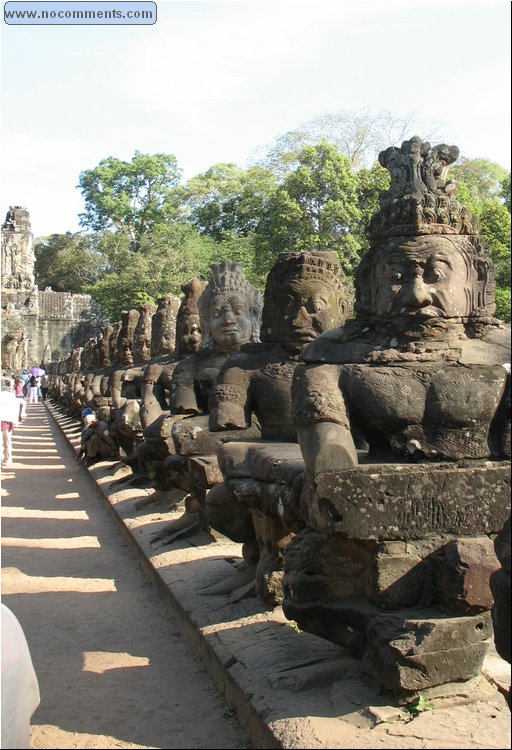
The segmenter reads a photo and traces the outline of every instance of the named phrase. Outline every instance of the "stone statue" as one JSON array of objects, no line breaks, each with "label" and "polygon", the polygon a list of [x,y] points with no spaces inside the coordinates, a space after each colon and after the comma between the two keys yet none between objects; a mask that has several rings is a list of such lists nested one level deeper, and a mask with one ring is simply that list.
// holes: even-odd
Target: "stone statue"
[{"label": "stone statue", "polygon": [[[264,452],[273,466],[274,472],[279,472],[279,466],[293,459],[303,469],[291,407],[291,382],[303,347],[326,331],[343,323],[351,309],[351,292],[335,253],[323,252],[282,254],[271,269],[266,282],[262,322],[262,343],[244,345],[239,353],[231,355],[222,366],[210,399],[209,429],[213,431],[238,430],[243,442],[231,441],[221,446],[217,453],[225,481],[214,486],[205,496],[207,525],[242,544],[244,561],[233,578],[209,590],[215,593],[225,593],[254,578],[257,564],[257,593],[274,604],[280,603],[283,551],[290,538],[290,529],[286,528],[277,510],[280,494],[289,489],[288,484],[276,490],[276,482],[255,485],[259,478],[251,459],[257,454],[261,465]],[[261,438],[257,442],[247,441],[245,432],[256,418],[261,430]],[[179,449],[183,453],[187,448],[180,439]]]},{"label": "stone statue", "polygon": [[173,354],[176,344],[176,336],[177,318],[180,306],[180,300],[174,297],[168,296],[157,299],[157,308],[152,318],[151,341],[151,359],[162,357],[166,359]]},{"label": "stone statue", "polygon": [[152,319],[157,309],[155,305],[145,303],[138,306],[139,316],[134,332],[133,353],[134,363],[137,365],[149,361],[151,356]]},{"label": "stone statue", "polygon": [[[169,453],[165,440],[159,435],[162,422],[169,413],[169,392],[171,375],[179,359],[197,350],[201,339],[199,328],[199,316],[197,308],[197,299],[207,283],[194,280],[181,286],[185,296],[182,302],[173,297],[163,297],[158,300],[158,306],[151,320],[151,350],[153,357],[137,369],[138,401],[138,413],[143,437],[135,443],[135,453],[136,461],[132,461],[134,470],[132,475],[119,480],[118,484],[130,484],[140,487],[150,484],[153,474],[152,465],[155,461],[159,465]],[[135,368],[130,368],[130,379],[134,379]]]},{"label": "stone statue", "polygon": [[[494,316],[494,273],[487,246],[478,234],[476,219],[459,204],[446,181],[446,168],[458,155],[456,147],[430,145],[416,137],[380,154],[380,162],[391,170],[392,183],[367,231],[372,244],[356,271],[356,319],[313,340],[302,353],[306,364],[296,369],[293,386],[293,407],[299,442],[306,466],[302,490],[295,496],[292,514],[300,531],[286,550],[283,609],[301,628],[345,646],[386,689],[415,691],[446,682],[466,680],[479,672],[490,630],[489,576],[498,565],[489,535],[499,532],[508,515],[505,473],[509,473],[510,425],[506,407],[509,384],[509,332]],[[366,455],[357,450],[353,436],[355,427],[370,446]]]},{"label": "stone statue", "polygon": [[35,256],[33,248],[34,238],[31,232],[30,220],[28,212],[23,206],[11,206],[2,225],[1,232],[1,284],[3,289],[30,290],[34,289],[34,274]]},{"label": "stone statue", "polygon": [[23,328],[19,327],[14,329],[4,337],[2,356],[2,368],[14,373],[18,371],[24,366],[23,361],[24,349],[26,338]]},{"label": "stone statue", "polygon": [[140,394],[137,386],[130,376],[130,371],[134,364],[135,334],[141,313],[140,307],[121,312],[121,322],[117,342],[117,349],[120,362],[109,377],[109,389],[112,402],[112,416],[111,431],[120,449],[122,458],[134,459],[135,445],[142,435],[139,414],[139,398]]},{"label": "stone statue", "polygon": [[[207,283],[194,279],[181,286],[184,296],[176,315],[170,298],[163,299],[162,310],[172,317],[172,321],[163,316],[155,328],[154,336],[158,336],[160,329],[162,343],[160,354],[167,345],[167,354],[156,358],[154,362],[148,364],[144,371],[141,388],[140,416],[145,440],[137,448],[140,462],[145,463],[151,460],[162,461],[169,453],[167,442],[161,434],[162,423],[170,413],[170,391],[173,373],[179,361],[198,351],[201,340],[201,334],[198,303],[199,298]],[[174,330],[174,339],[171,338]]]},{"label": "stone statue", "polygon": [[[208,431],[208,399],[219,370],[228,355],[239,350],[241,344],[259,341],[262,301],[261,293],[245,280],[241,264],[226,260],[221,263],[213,265],[209,281],[198,301],[201,335],[201,344],[198,352],[190,355],[177,364],[173,373],[170,392],[170,415],[163,420],[160,434],[166,439],[170,456],[166,458],[157,476],[157,488],[163,495],[176,487],[176,473],[187,469],[185,465],[177,467],[174,458],[172,427],[179,421],[181,435],[206,435]],[[198,438],[196,445],[198,454],[205,453],[205,447]],[[195,523],[195,508],[190,514]],[[212,452],[207,444],[206,452]]]}]

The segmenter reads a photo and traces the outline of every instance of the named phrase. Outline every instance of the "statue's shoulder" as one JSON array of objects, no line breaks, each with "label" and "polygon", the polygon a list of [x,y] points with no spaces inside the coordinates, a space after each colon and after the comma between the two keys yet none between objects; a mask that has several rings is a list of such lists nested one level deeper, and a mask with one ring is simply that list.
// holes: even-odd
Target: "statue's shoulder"
[{"label": "statue's shoulder", "polygon": [[476,338],[470,338],[463,343],[461,361],[464,364],[489,364],[510,365],[511,359],[511,327],[510,323],[499,322],[501,323],[489,327],[486,331],[483,336]]},{"label": "statue's shoulder", "polygon": [[360,362],[365,361],[367,353],[374,348],[366,333],[365,329],[354,321],[326,332],[307,345],[302,352],[302,360],[307,363],[339,364]]},{"label": "statue's shoulder", "polygon": [[177,374],[191,372],[195,372],[198,366],[199,362],[198,358],[200,354],[196,353],[193,353],[180,360],[177,364],[173,373]]}]

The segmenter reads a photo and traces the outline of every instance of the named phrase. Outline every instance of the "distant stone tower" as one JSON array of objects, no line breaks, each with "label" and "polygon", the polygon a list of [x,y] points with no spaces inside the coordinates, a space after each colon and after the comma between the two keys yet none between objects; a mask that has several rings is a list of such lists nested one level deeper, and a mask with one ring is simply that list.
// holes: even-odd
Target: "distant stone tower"
[{"label": "distant stone tower", "polygon": [[1,260],[1,283],[2,289],[18,289],[33,290],[35,282],[34,273],[35,257],[33,247],[34,239],[31,229],[29,214],[25,208],[18,206],[11,206],[2,227]]},{"label": "distant stone tower", "polygon": [[105,321],[101,316],[99,308],[89,295],[53,291],[49,288],[40,292],[35,282],[34,270],[35,266],[34,237],[31,231],[30,216],[26,208],[19,206],[10,206],[1,229],[1,294],[2,316],[1,324],[2,368],[13,372],[63,358],[76,347],[81,346],[90,338],[96,335]]}]

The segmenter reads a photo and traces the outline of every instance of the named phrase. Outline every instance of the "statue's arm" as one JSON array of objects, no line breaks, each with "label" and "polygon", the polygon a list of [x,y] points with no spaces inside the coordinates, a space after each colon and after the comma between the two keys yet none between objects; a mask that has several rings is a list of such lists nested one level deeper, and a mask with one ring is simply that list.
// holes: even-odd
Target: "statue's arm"
[{"label": "statue's arm", "polygon": [[351,468],[358,465],[357,453],[351,433],[345,400],[339,384],[341,367],[332,365],[297,366],[292,385],[292,400],[294,420],[296,424],[298,439],[307,469],[314,474],[321,472]]},{"label": "statue's arm", "polygon": [[237,429],[244,430],[251,426],[251,418],[248,406],[248,398],[250,377],[247,371],[235,366],[221,370],[209,399],[209,430],[213,432]]},{"label": "statue's arm", "polygon": [[122,391],[122,382],[124,373],[124,369],[119,368],[112,373],[110,379],[110,390],[112,401],[112,405],[115,411],[122,407],[124,400],[121,395]]},{"label": "statue's arm", "polygon": [[144,371],[141,383],[140,418],[142,426],[145,432],[162,414],[169,413],[169,406],[165,397],[165,389],[162,380],[162,372],[165,366],[159,363],[147,365]]},{"label": "statue's arm", "polygon": [[196,369],[195,355],[190,355],[177,366],[174,372],[171,385],[170,408],[171,414],[199,414],[201,411],[198,405],[194,384]]}]

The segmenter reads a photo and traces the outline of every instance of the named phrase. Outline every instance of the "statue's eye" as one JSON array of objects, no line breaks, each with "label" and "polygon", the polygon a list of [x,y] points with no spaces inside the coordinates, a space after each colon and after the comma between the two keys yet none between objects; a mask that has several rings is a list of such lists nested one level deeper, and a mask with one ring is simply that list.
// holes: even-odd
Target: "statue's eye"
[{"label": "statue's eye", "polygon": [[431,270],[431,274],[432,278],[436,281],[438,281],[441,279],[445,278],[445,274],[442,268],[438,267],[436,267]]},{"label": "statue's eye", "polygon": [[319,313],[326,309],[327,305],[326,301],[320,297],[318,297],[313,299],[308,303],[306,307],[309,312]]}]

